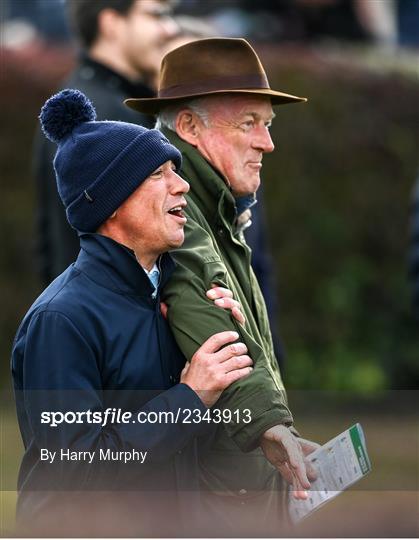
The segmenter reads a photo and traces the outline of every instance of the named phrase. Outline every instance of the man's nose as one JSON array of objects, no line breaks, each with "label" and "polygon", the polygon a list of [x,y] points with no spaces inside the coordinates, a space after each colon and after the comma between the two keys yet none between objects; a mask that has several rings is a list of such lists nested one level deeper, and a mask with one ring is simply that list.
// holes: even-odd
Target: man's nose
[{"label": "man's nose", "polygon": [[180,175],[173,171],[172,180],[172,193],[177,194],[185,194],[189,191],[190,187],[189,183],[183,179]]},{"label": "man's nose", "polygon": [[273,151],[275,147],[272,140],[271,135],[267,126],[262,126],[258,129],[252,144],[253,148],[257,149],[265,153],[269,153]]}]

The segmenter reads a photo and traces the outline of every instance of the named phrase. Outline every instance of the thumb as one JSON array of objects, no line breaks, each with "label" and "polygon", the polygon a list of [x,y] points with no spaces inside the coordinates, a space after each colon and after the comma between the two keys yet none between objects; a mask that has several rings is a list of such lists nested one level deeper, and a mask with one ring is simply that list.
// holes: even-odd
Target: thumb
[{"label": "thumb", "polygon": [[188,373],[190,366],[191,365],[189,361],[187,361],[184,368],[183,369],[181,373],[181,377],[186,375]]}]

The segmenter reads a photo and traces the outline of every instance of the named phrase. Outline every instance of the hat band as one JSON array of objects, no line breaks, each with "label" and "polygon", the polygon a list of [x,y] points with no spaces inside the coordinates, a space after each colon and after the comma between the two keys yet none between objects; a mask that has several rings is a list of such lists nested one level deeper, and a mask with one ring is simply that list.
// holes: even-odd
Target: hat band
[{"label": "hat band", "polygon": [[225,91],[241,89],[270,89],[268,80],[265,74],[258,74],[256,75],[242,75],[222,76],[203,81],[187,84],[174,85],[163,89],[159,89],[158,98],[164,98],[181,97],[189,95],[219,91]]}]

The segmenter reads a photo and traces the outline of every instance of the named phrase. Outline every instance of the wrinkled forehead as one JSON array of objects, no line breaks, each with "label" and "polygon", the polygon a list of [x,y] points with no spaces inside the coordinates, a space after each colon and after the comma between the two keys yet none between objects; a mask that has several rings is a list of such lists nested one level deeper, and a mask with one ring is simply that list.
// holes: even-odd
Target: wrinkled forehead
[{"label": "wrinkled forehead", "polygon": [[261,118],[265,121],[271,121],[275,116],[272,107],[270,96],[263,96],[248,94],[222,94],[205,98],[205,103],[210,114],[215,116],[234,117],[250,115]]}]

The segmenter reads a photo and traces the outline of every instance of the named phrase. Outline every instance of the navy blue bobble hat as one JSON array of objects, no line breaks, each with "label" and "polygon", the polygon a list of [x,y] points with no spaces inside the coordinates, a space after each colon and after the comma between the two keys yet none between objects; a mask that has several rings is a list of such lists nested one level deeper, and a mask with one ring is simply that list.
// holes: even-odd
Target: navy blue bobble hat
[{"label": "navy blue bobble hat", "polygon": [[78,90],[66,89],[48,99],[42,108],[39,118],[45,136],[58,145],[54,161],[58,192],[65,207],[68,221],[72,227],[79,231],[88,232],[95,232],[142,183],[151,173],[168,160],[172,160],[178,170],[181,166],[181,154],[165,137],[160,131],[154,129],[150,130],[134,124],[115,121],[96,121],[96,113],[92,104],[86,96]]}]

